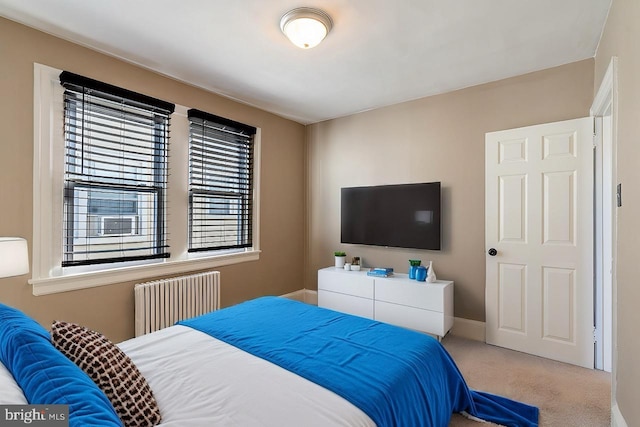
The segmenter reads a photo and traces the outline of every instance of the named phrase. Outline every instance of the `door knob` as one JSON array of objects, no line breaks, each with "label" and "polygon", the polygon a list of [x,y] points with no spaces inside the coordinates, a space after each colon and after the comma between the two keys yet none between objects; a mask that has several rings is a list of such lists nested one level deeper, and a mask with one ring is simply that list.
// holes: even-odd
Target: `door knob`
[{"label": "door knob", "polygon": [[497,250],[495,248],[491,248],[488,250],[488,254],[491,256],[496,256],[497,254]]}]

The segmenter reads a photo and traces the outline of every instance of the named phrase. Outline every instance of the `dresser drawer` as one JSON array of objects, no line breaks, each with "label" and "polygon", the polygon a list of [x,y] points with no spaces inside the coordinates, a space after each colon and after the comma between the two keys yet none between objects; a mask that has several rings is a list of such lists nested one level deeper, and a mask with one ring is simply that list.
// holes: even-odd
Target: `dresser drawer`
[{"label": "dresser drawer", "polygon": [[374,293],[373,279],[362,272],[351,272],[338,269],[324,269],[318,271],[318,290],[325,290],[364,298],[373,299]]},{"label": "dresser drawer", "polygon": [[447,284],[433,283],[418,282],[414,280],[389,278],[390,279],[375,279],[375,300],[403,305],[443,313],[445,305],[445,298],[444,294]]},{"label": "dresser drawer", "polygon": [[320,307],[334,310],[371,319],[373,319],[374,311],[374,303],[372,299],[363,298],[324,290],[318,290],[318,306]]},{"label": "dresser drawer", "polygon": [[445,325],[445,317],[442,313],[405,306],[375,300],[375,320],[398,326],[439,336],[444,336],[451,326]]}]

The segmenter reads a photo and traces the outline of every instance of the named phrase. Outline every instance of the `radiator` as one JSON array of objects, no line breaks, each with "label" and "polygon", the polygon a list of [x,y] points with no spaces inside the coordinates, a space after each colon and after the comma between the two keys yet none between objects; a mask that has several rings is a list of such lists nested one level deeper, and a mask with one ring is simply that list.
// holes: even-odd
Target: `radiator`
[{"label": "radiator", "polygon": [[144,283],[136,284],[134,288],[135,300],[135,337],[142,335],[173,325],[177,321],[200,315],[220,308],[220,275],[218,271],[204,273],[159,280]]}]

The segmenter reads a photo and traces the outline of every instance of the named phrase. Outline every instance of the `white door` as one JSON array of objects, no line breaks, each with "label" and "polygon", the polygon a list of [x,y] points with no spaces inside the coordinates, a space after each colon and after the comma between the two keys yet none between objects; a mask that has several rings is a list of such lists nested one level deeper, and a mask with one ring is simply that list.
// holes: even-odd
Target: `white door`
[{"label": "white door", "polygon": [[593,122],[591,117],[489,133],[485,136],[485,236],[487,253],[486,274],[486,337],[487,343],[589,368],[594,367],[593,322]]}]

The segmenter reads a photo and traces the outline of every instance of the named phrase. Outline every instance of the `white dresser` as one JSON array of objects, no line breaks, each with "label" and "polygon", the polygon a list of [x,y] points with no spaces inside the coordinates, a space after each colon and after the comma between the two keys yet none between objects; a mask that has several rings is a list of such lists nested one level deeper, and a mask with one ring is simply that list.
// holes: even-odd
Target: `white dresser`
[{"label": "white dresser", "polygon": [[407,274],[396,274],[387,278],[368,276],[365,271],[348,271],[332,267],[318,270],[318,306],[356,315],[435,335],[440,339],[453,327],[453,282],[440,280],[433,283],[420,282],[409,279]]}]

